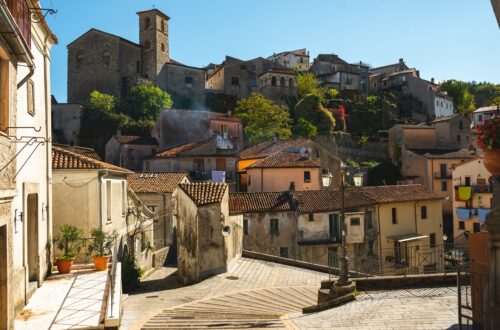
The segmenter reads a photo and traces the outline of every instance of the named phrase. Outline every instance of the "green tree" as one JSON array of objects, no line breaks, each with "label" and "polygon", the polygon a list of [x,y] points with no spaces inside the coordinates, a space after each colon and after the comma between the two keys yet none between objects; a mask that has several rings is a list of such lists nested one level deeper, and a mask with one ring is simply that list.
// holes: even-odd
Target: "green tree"
[{"label": "green tree", "polygon": [[447,92],[448,96],[453,98],[454,107],[457,112],[463,115],[472,112],[475,108],[475,104],[474,95],[470,93],[469,88],[469,83],[461,81],[455,80],[448,80],[443,82],[442,82],[439,88],[440,91]]},{"label": "green tree", "polygon": [[145,119],[148,120],[156,120],[159,114],[161,109],[167,108],[171,108],[173,101],[171,96],[166,92],[150,83],[143,83],[145,84],[134,85],[129,91],[125,100],[124,105],[125,113],[135,120]]},{"label": "green tree", "polygon": [[305,97],[300,101],[296,104],[294,111],[295,116],[297,119],[297,124],[301,117],[317,128],[317,134],[322,135],[328,135],[334,130],[335,126],[335,120],[331,112],[324,108],[321,101],[321,97],[314,94],[310,94]]},{"label": "green tree", "polygon": [[94,90],[90,95],[88,100],[85,106],[86,109],[98,110],[110,113],[114,111],[117,103],[115,97],[98,91]]},{"label": "green tree", "polygon": [[318,78],[313,74],[308,72],[309,73],[298,73],[297,78],[297,87],[298,95],[299,99],[302,99],[308,95],[312,94],[317,96],[323,99],[325,93],[324,89],[320,87],[320,82]]},{"label": "green tree", "polygon": [[277,105],[260,94],[254,93],[248,98],[237,101],[236,112],[236,117],[241,119],[243,124],[244,130],[251,145],[264,141],[273,139],[275,137],[282,139],[288,139],[291,135],[291,129],[290,125],[291,121],[289,114],[284,107]]},{"label": "green tree", "polygon": [[292,129],[294,136],[305,138],[311,138],[317,136],[317,130],[316,126],[315,126],[305,119],[303,118],[299,118],[297,123]]}]

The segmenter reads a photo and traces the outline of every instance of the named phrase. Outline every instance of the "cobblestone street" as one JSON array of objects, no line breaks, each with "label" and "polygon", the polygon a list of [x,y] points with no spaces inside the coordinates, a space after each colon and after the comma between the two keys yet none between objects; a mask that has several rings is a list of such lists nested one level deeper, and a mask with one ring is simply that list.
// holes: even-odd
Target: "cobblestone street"
[{"label": "cobblestone street", "polygon": [[165,268],[151,275],[142,285],[144,290],[148,291],[129,296],[125,301],[124,319],[121,329],[216,328],[236,329],[255,328],[328,329],[453,329],[457,322],[457,307],[456,288],[441,288],[361,292],[355,302],[323,312],[307,315],[301,315],[301,308],[315,303],[320,281],[327,278],[326,274],[250,259],[242,259],[236,267],[227,273],[218,275],[192,286],[182,287],[178,285],[174,276],[170,276],[175,269]]}]

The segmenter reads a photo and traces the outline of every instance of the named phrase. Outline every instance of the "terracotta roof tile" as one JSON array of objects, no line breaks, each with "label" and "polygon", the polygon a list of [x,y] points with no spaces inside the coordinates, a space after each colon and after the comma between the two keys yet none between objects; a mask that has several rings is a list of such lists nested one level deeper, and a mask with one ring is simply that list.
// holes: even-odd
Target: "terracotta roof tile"
[{"label": "terracotta roof tile", "polygon": [[52,143],[52,146],[61,149],[73,152],[78,154],[84,156],[95,159],[100,161],[102,160],[95,150],[91,148],[82,147],[78,146],[73,146],[61,144]]},{"label": "terracotta roof tile", "polygon": [[305,157],[299,153],[295,152],[287,152],[283,151],[272,155],[257,162],[248,167],[248,169],[257,168],[316,168],[321,166],[314,161],[310,159]]},{"label": "terracotta roof tile", "polygon": [[213,139],[213,137],[207,138],[209,139],[184,144],[165,150],[156,154],[153,158],[173,158],[175,157],[182,152],[191,150],[206,143],[212,139]]},{"label": "terracotta roof tile", "polygon": [[[340,210],[342,201],[341,192],[340,190],[327,189],[323,190],[301,191],[293,193],[294,198],[300,212],[303,213],[309,213],[328,212]],[[366,194],[365,194],[363,190],[358,188],[349,188],[344,191],[345,199],[345,209],[357,208],[375,204],[375,201]]]},{"label": "terracotta roof tile", "polygon": [[482,153],[480,150],[458,149],[409,149],[410,151],[422,156],[422,157],[430,159],[468,159],[475,158]]},{"label": "terracotta roof tile", "polygon": [[294,212],[294,207],[292,201],[288,192],[262,192],[258,193],[229,193],[229,206],[231,214],[232,213],[261,212]]},{"label": "terracotta roof tile", "polygon": [[142,136],[144,137],[138,136],[117,135],[114,135],[113,138],[114,138],[121,144],[143,145],[158,145],[158,143],[156,139],[152,137]]},{"label": "terracotta roof tile", "polygon": [[129,186],[134,192],[139,193],[172,193],[178,186],[183,180],[187,178],[187,172],[136,172],[128,175],[128,180]]},{"label": "terracotta roof tile", "polygon": [[54,146],[52,148],[52,168],[57,170],[60,169],[104,169],[123,172],[127,173],[131,173],[131,171],[93,158],[87,157],[77,153]]},{"label": "terracotta roof tile", "polygon": [[207,182],[200,182],[196,183],[184,183],[179,185],[182,190],[193,200],[196,205],[201,206],[221,202],[227,189],[227,184],[223,183]]},{"label": "terracotta roof tile", "polygon": [[296,140],[288,140],[270,141],[266,141],[255,145],[244,150],[240,154],[240,159],[252,159],[265,158],[275,153],[283,151],[287,148],[301,146],[309,140],[298,139]]},{"label": "terracotta roof tile", "polygon": [[386,186],[381,186],[365,187],[361,188],[368,196],[378,203],[383,203],[402,202],[409,201],[426,200],[443,199],[443,197],[430,192],[420,185],[390,185]]}]

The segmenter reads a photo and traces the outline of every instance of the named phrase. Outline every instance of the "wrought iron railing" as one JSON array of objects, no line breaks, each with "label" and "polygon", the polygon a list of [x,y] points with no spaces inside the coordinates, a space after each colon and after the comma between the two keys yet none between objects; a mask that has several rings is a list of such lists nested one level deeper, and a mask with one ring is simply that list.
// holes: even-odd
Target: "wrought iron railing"
[{"label": "wrought iron railing", "polygon": [[31,10],[26,0],[5,0],[6,5],[15,21],[24,39],[29,47],[31,47]]}]

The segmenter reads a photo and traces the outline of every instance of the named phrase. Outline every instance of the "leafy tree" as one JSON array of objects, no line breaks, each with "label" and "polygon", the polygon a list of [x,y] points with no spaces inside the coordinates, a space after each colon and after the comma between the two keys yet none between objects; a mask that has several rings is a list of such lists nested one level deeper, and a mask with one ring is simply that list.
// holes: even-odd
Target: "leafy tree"
[{"label": "leafy tree", "polygon": [[469,84],[468,90],[474,97],[475,104],[477,108],[494,105],[500,104],[500,84],[494,84],[486,82],[479,83],[473,82],[467,84]]},{"label": "leafy tree", "polygon": [[206,96],[206,100],[205,102],[207,107],[216,112],[221,113],[226,113],[229,111],[234,111],[238,100],[236,96],[227,94],[208,93]]},{"label": "leafy tree", "polygon": [[288,139],[291,135],[291,130],[290,126],[291,122],[290,116],[284,107],[277,105],[260,94],[253,93],[249,98],[237,101],[236,110],[236,117],[242,120],[245,132],[251,145],[264,141],[272,139],[276,137],[280,139]]},{"label": "leafy tree", "polygon": [[399,168],[391,162],[387,161],[388,162],[383,162],[376,166],[371,168],[368,173],[368,186],[389,185],[394,185],[398,183],[402,178],[399,171]]},{"label": "leafy tree", "polygon": [[167,108],[171,108],[173,101],[171,96],[160,88],[155,86],[151,83],[143,83],[145,84],[134,85],[129,91],[125,100],[124,105],[125,113],[135,120],[145,119],[150,120],[156,120],[159,114],[161,109]]},{"label": "leafy tree", "polygon": [[86,109],[98,110],[110,113],[114,111],[117,103],[115,97],[95,90],[90,94],[88,101],[85,105]]},{"label": "leafy tree", "polygon": [[303,118],[299,118],[297,123],[298,124],[294,125],[293,129],[294,136],[305,138],[309,138],[317,136],[317,130],[316,126],[315,126],[305,119]]},{"label": "leafy tree", "polygon": [[442,91],[447,92],[448,95],[453,98],[454,107],[458,113],[462,114],[466,114],[473,111],[475,108],[474,99],[474,95],[470,93],[469,88],[469,84],[466,82],[455,80],[448,80],[441,83],[438,90]]},{"label": "leafy tree", "polygon": [[325,92],[320,86],[320,82],[318,78],[311,73],[298,73],[297,78],[297,88],[299,99],[302,99],[308,95],[312,94],[322,98]]},{"label": "leafy tree", "polygon": [[350,131],[358,135],[366,135],[370,136],[379,130],[386,128],[389,123],[385,123],[385,114],[395,112],[397,108],[395,95],[387,93],[376,96],[372,95],[367,97],[353,100],[346,102],[347,111],[349,115],[348,118],[348,126]]},{"label": "leafy tree", "polygon": [[314,94],[310,94],[298,102],[294,110],[294,114],[298,120],[302,118],[317,128],[317,133],[320,135],[328,135],[334,130],[335,126],[335,120],[332,114],[327,109],[323,107],[320,96]]}]

